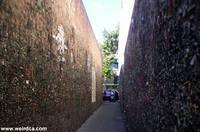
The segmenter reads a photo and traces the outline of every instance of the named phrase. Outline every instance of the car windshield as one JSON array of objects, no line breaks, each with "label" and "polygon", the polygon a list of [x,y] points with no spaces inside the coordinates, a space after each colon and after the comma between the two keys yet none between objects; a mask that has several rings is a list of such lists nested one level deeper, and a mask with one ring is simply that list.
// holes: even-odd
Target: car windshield
[{"label": "car windshield", "polygon": [[114,91],[110,90],[105,90],[104,93],[104,95],[108,96],[113,95],[114,95]]}]

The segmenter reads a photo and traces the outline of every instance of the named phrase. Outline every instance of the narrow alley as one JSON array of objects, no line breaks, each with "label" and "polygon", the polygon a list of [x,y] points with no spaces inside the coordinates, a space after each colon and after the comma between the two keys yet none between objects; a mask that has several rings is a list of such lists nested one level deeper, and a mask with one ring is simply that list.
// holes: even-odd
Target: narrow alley
[{"label": "narrow alley", "polygon": [[100,108],[91,115],[87,121],[79,128],[77,132],[126,132],[125,123],[125,116],[121,111],[120,105],[118,102],[112,103],[114,102],[104,102]]},{"label": "narrow alley", "polygon": [[5,132],[27,131],[66,132],[200,132],[200,0],[0,0],[0,131]]}]

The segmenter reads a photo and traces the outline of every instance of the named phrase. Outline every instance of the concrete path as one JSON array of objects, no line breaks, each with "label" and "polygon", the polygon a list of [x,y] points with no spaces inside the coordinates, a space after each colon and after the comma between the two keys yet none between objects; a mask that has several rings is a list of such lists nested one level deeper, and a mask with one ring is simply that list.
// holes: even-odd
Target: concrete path
[{"label": "concrete path", "polygon": [[101,107],[92,115],[89,118],[81,127],[82,128],[79,128],[77,132],[126,132],[125,126],[124,123],[124,116],[121,112],[120,108],[120,104],[118,102],[114,103],[110,102],[104,102]]}]

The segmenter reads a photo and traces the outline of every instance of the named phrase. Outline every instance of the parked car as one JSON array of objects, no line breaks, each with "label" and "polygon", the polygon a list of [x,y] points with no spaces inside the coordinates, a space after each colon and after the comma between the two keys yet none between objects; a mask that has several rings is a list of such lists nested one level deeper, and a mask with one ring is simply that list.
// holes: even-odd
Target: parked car
[{"label": "parked car", "polygon": [[118,100],[119,100],[119,95],[117,90],[111,89],[107,89],[103,91],[103,101],[109,101],[114,102]]}]

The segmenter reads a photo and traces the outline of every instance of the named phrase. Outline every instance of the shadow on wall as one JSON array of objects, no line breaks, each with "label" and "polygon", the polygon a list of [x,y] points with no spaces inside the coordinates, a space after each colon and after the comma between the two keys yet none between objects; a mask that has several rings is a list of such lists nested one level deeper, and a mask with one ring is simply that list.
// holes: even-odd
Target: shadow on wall
[{"label": "shadow on wall", "polygon": [[133,131],[175,131],[173,132],[182,131],[182,132],[189,131],[200,131],[199,116],[199,104],[200,100],[199,91],[200,82],[199,78],[200,74],[199,36],[198,35],[200,31],[198,30],[199,20],[199,2],[187,0],[183,1],[166,0],[162,2],[158,0],[152,1],[136,0],[132,18],[133,22],[131,23],[125,53],[125,59],[124,70],[120,76],[123,99],[123,106],[126,112],[129,123]]}]

